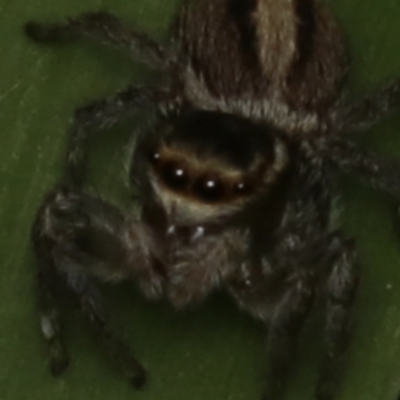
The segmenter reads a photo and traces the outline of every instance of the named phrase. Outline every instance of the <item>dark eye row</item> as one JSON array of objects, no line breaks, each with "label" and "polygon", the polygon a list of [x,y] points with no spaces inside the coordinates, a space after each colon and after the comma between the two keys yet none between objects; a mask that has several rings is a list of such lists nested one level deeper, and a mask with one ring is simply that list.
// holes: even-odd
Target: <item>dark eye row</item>
[{"label": "dark eye row", "polygon": [[214,202],[236,198],[241,196],[245,196],[251,193],[253,189],[252,185],[243,181],[237,182],[230,182],[214,174],[208,174],[200,175],[194,178],[191,175],[186,166],[179,162],[174,160],[168,160],[162,161],[158,153],[154,153],[151,157],[156,173],[166,186],[175,191],[182,192],[187,192],[204,201],[209,202]]}]

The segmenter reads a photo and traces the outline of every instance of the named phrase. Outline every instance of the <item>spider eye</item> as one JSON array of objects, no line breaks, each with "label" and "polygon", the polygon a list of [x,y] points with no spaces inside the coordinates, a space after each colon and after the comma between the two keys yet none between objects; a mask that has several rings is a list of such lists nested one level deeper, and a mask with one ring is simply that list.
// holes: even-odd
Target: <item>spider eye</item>
[{"label": "spider eye", "polygon": [[225,193],[225,189],[222,183],[218,178],[206,176],[203,176],[196,180],[194,184],[194,190],[197,196],[206,201],[210,202],[219,201],[223,197]]},{"label": "spider eye", "polygon": [[158,152],[154,152],[150,154],[150,159],[154,162],[158,162],[160,159],[160,154]]},{"label": "spider eye", "polygon": [[161,166],[160,171],[162,178],[165,184],[169,187],[176,190],[181,190],[185,189],[188,185],[189,181],[189,177],[187,172],[185,168],[176,162],[170,161],[165,163],[165,164]]},{"label": "spider eye", "polygon": [[159,152],[155,150],[153,151],[149,151],[147,156],[149,161],[152,165],[154,165],[160,162],[161,158],[161,156]]},{"label": "spider eye", "polygon": [[241,181],[237,183],[236,183],[233,188],[234,194],[240,196],[245,196],[250,194],[253,188],[252,185],[247,182]]}]

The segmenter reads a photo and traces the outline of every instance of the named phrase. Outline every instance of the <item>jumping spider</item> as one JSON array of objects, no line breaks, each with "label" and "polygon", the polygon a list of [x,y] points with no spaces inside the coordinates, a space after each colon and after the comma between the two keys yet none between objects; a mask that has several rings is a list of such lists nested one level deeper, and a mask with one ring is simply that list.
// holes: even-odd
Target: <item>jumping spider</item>
[{"label": "jumping spider", "polygon": [[[329,400],[335,397],[341,364],[348,345],[350,329],[350,312],[357,286],[354,242],[332,226],[332,173],[336,170],[356,173],[373,185],[396,196],[400,196],[400,164],[356,146],[344,133],[365,129],[400,102],[400,84],[396,82],[356,103],[347,102],[341,92],[347,71],[347,59],[340,28],[324,5],[312,0],[193,0],[184,2],[172,28],[172,39],[169,48],[164,48],[143,33],[128,28],[108,12],[90,12],[57,24],[30,22],[25,26],[28,37],[39,42],[60,41],[82,36],[122,49],[163,74],[165,83],[156,87],[131,86],[113,96],[77,109],[70,129],[65,172],[62,182],[44,200],[33,226],[32,239],[38,259],[42,332],[48,344],[52,373],[61,374],[69,363],[58,314],[59,288],[67,289],[79,302],[81,311],[100,336],[105,347],[121,371],[139,388],[145,381],[145,370],[109,326],[94,281],[98,279],[115,282],[131,278],[150,300],[167,299],[177,310],[199,302],[215,289],[225,289],[247,311],[267,325],[269,366],[264,400],[281,398],[292,365],[300,330],[316,298],[325,303],[324,351],[316,392],[317,400]],[[88,139],[140,109],[151,109],[156,117],[153,129],[139,136],[129,172],[130,185],[140,194],[140,215],[123,211],[84,189]]]}]

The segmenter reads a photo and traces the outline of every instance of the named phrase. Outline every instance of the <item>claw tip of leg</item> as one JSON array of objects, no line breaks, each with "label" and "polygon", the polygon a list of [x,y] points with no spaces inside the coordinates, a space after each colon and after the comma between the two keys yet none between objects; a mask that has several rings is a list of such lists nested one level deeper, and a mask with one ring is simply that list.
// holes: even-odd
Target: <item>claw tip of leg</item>
[{"label": "claw tip of leg", "polygon": [[50,365],[50,369],[53,376],[56,377],[60,376],[67,368],[69,364],[69,360],[67,359],[63,359],[61,360],[53,360]]},{"label": "claw tip of leg", "polygon": [[30,38],[36,41],[39,41],[44,40],[46,36],[45,31],[41,25],[40,24],[33,21],[28,21],[24,26],[24,30],[26,35]]},{"label": "claw tip of leg", "polygon": [[131,383],[134,387],[136,389],[142,389],[145,384],[147,379],[145,371],[142,371],[135,376],[130,379]]}]

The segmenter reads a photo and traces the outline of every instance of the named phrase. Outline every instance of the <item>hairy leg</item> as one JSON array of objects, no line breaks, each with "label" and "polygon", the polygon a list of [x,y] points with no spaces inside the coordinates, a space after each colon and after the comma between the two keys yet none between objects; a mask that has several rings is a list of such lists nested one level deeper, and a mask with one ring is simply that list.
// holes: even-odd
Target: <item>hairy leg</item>
[{"label": "hairy leg", "polygon": [[37,280],[38,297],[39,301],[40,323],[41,331],[46,342],[48,349],[51,373],[55,376],[62,374],[64,370],[68,367],[69,361],[68,353],[65,345],[60,318],[60,312],[56,297],[57,290],[56,290],[54,282],[55,277],[51,274],[43,270],[39,272]]},{"label": "hairy leg", "polygon": [[[89,104],[78,109],[75,113],[69,132],[69,142],[66,157],[66,170],[63,183],[72,186],[81,187],[86,177],[87,139],[90,131],[101,131],[114,125],[124,118],[131,116],[140,108],[151,107],[160,110],[171,110],[174,106],[174,97],[169,90],[160,88],[148,88],[136,86],[131,86],[113,96]],[[172,56],[157,43],[145,34],[126,27],[113,15],[104,11],[87,13],[58,24],[50,23],[28,22],[25,26],[25,32],[32,39],[39,42],[61,41],[81,36],[90,38],[122,49],[129,52],[133,57],[138,59],[157,69],[169,69],[172,75],[176,66]]]},{"label": "hairy leg", "polygon": [[66,156],[66,166],[64,182],[70,186],[80,187],[84,183],[86,175],[88,146],[87,143],[90,133],[94,132],[98,133],[115,125],[122,120],[134,115],[139,109],[147,108],[151,107],[159,110],[173,102],[172,94],[166,90],[135,86],[131,86],[126,89],[108,98],[96,101],[92,103],[77,109],[74,115],[69,131],[69,138]]},{"label": "hairy leg", "polygon": [[32,39],[38,42],[47,42],[67,40],[82,36],[92,39],[128,52],[135,60],[141,61],[156,69],[164,69],[168,68],[174,64],[173,57],[155,41],[142,32],[127,28],[117,17],[110,13],[103,11],[99,12],[93,12],[80,15],[74,18],[69,18],[66,22],[57,24],[53,23],[42,23],[34,21],[28,22],[25,26],[25,33]]},{"label": "hairy leg", "polygon": [[342,104],[331,113],[331,123],[336,131],[345,133],[348,132],[362,131],[367,129],[396,108],[400,106],[400,81],[395,81],[370,95],[357,102],[346,104]]},{"label": "hairy leg", "polygon": [[306,273],[301,273],[291,276],[292,285],[287,291],[276,308],[269,327],[268,342],[268,349],[269,369],[267,379],[267,386],[262,400],[270,400],[281,399],[288,379],[291,374],[296,358],[298,337],[305,320],[311,307],[314,295],[312,284],[312,276]]},{"label": "hairy leg", "polygon": [[282,220],[282,224],[277,231],[276,236],[277,242],[270,257],[272,267],[279,271],[287,271],[287,283],[291,283],[276,310],[271,328],[271,337],[270,342],[272,367],[270,379],[273,394],[264,398],[268,400],[278,398],[284,387],[284,383],[291,370],[295,356],[298,335],[312,302],[314,293],[323,290],[327,293],[325,332],[325,348],[316,391],[318,400],[333,400],[338,389],[340,373],[350,337],[350,312],[357,286],[357,275],[354,268],[355,255],[353,242],[344,238],[339,232],[330,232],[329,214],[330,209],[329,170],[324,162],[318,162],[315,158],[313,163],[304,164],[309,166],[294,179],[292,191],[289,196]]},{"label": "hairy leg", "polygon": [[330,269],[326,285],[326,313],[324,337],[325,337],[324,349],[317,387],[316,394],[318,400],[330,400],[334,399],[338,389],[340,378],[342,374],[344,357],[349,345],[351,334],[351,310],[358,284],[358,272],[354,267],[356,255],[353,241],[345,238],[339,234],[334,234],[330,243],[327,247],[327,253],[331,261]]},{"label": "hairy leg", "polygon": [[326,295],[326,314],[324,334],[324,348],[316,391],[316,400],[333,400],[337,394],[344,362],[344,358],[350,341],[351,331],[351,311],[358,283],[358,274],[354,267],[355,254],[353,241],[346,239],[338,232],[319,234],[319,239],[303,238],[292,250],[287,246],[282,246],[275,255],[274,265],[298,265],[286,280],[290,285],[276,308],[271,322],[268,340],[270,365],[267,389],[263,399],[268,400],[280,399],[285,389],[287,381],[293,369],[297,351],[297,345],[299,334],[313,302],[315,292],[321,290],[321,281]]},{"label": "hairy leg", "polygon": [[297,174],[293,180],[283,215],[281,224],[276,231],[275,236],[276,242],[271,253],[268,257],[272,270],[277,274],[284,274],[285,279],[280,285],[284,288],[284,293],[275,310],[271,323],[268,341],[270,356],[270,369],[267,389],[264,399],[269,400],[280,399],[285,389],[286,383],[291,374],[296,357],[298,337],[305,320],[312,305],[315,293],[318,288],[320,271],[327,263],[326,245],[329,226],[330,200],[330,191],[327,171],[324,163],[301,160],[303,167],[296,170]]},{"label": "hairy leg", "polygon": [[377,153],[363,149],[350,141],[340,140],[331,140],[325,141],[323,140],[319,146],[318,151],[322,157],[326,159],[345,172],[356,173],[374,188],[379,189],[400,198],[400,162],[389,157],[385,157]]},{"label": "hairy leg", "polygon": [[127,240],[127,236],[132,239],[140,233],[128,231],[130,226],[118,210],[97,197],[82,192],[65,189],[60,189],[48,195],[39,211],[32,232],[32,240],[40,268],[39,280],[40,286],[40,304],[42,332],[47,342],[50,356],[50,363],[53,374],[58,375],[65,369],[68,363],[68,358],[62,335],[59,319],[57,300],[63,294],[56,286],[57,282],[77,302],[82,315],[89,325],[101,347],[116,366],[138,389],[145,381],[145,370],[131,352],[128,346],[115,334],[111,328],[98,291],[92,277],[111,280],[120,280],[128,277],[132,271],[127,266],[127,260],[136,261],[140,265],[146,262],[144,244],[146,238],[139,238],[138,243]]}]

